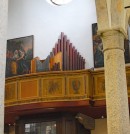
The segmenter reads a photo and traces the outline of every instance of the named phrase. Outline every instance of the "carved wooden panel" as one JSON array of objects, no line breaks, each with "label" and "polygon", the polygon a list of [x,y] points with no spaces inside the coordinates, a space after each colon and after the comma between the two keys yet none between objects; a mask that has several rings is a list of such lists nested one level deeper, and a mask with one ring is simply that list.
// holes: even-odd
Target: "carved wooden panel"
[{"label": "carved wooden panel", "polygon": [[13,83],[9,83],[5,85],[5,101],[15,101],[17,98],[17,82],[11,82]]},{"label": "carved wooden panel", "polygon": [[85,93],[86,93],[88,98],[91,97],[92,97],[92,83],[93,83],[91,74],[89,73],[85,75]]},{"label": "carved wooden panel", "polygon": [[104,98],[105,96],[105,78],[103,74],[98,74],[100,75],[95,75],[94,78],[94,91],[93,89],[94,98]]},{"label": "carved wooden panel", "polygon": [[25,78],[25,80],[21,80],[19,84],[19,99],[30,99],[35,98],[39,96],[39,90],[38,86],[39,88],[38,79],[30,79],[26,80]]},{"label": "carved wooden panel", "polygon": [[72,76],[68,76],[67,79],[67,94],[70,96],[78,96],[86,94],[85,93],[85,82],[84,75],[74,75]]},{"label": "carved wooden panel", "polygon": [[63,97],[65,93],[65,82],[64,77],[50,77],[48,78],[43,78],[42,81],[42,96],[45,97],[45,96],[50,97]]}]

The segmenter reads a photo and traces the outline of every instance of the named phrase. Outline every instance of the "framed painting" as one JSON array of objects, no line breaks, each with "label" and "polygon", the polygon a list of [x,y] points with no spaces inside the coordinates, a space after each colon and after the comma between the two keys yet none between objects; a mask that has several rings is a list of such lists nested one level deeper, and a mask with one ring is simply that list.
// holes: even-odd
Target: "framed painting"
[{"label": "framed painting", "polygon": [[31,65],[31,61],[33,58],[33,48],[34,36],[33,35],[29,36],[23,37],[7,40],[6,59],[6,77],[10,77],[18,75],[28,74],[30,71]]},{"label": "framed painting", "polygon": [[130,63],[130,49],[129,44],[130,46],[130,41],[127,39],[125,39],[124,42],[124,48],[125,50],[124,55],[125,59],[125,63]]},{"label": "framed painting", "polygon": [[104,65],[104,61],[103,48],[103,44],[101,39],[99,35],[97,35],[97,31],[98,27],[97,28],[97,23],[93,23],[95,24],[92,24],[92,31],[93,45],[93,50],[94,64],[94,68],[103,67]]},{"label": "framed painting", "polygon": [[[104,67],[104,59],[103,48],[103,44],[100,36],[98,35],[97,34],[97,30],[98,28],[97,23],[93,23],[95,24],[92,24],[92,30],[93,44],[93,50],[94,64],[94,68],[103,67]],[[128,39],[125,39],[124,42],[124,48],[125,50],[124,55],[125,63],[130,63],[130,46],[129,48],[130,43]]]}]

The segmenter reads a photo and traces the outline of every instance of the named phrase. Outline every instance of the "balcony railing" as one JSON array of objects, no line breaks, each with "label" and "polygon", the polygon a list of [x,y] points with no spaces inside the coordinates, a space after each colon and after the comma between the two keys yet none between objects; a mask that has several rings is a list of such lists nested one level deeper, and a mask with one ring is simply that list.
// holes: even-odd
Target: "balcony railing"
[{"label": "balcony railing", "polygon": [[[105,98],[105,85],[104,70],[94,70],[96,71],[88,70],[82,70],[78,71],[67,71],[51,72],[47,72],[31,74],[9,78],[6,79],[5,94],[5,106],[9,106],[26,104],[33,103],[42,102],[65,101],[86,100],[104,100]],[[130,98],[130,67],[126,67],[126,74],[128,91],[128,95]]]},{"label": "balcony railing", "polygon": [[89,99],[90,79],[90,71],[88,70],[84,70],[82,71],[73,71],[53,72],[46,72],[34,74],[31,74],[9,78],[6,79],[5,94],[5,106],[19,105],[24,104],[42,102],[63,101],[84,100]]}]

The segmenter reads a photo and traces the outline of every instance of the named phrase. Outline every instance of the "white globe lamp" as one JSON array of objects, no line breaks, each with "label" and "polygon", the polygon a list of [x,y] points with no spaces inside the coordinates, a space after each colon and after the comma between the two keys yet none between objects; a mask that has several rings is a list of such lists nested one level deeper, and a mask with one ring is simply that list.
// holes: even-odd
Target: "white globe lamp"
[{"label": "white globe lamp", "polygon": [[54,5],[58,5],[59,6],[67,4],[73,0],[46,0],[49,4]]}]

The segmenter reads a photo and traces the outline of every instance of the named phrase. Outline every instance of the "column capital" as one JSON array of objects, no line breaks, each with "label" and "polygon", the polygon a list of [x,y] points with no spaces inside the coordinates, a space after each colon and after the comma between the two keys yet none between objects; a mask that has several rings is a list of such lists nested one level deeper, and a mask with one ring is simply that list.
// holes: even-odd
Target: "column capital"
[{"label": "column capital", "polygon": [[121,34],[125,37],[123,38],[128,38],[128,36],[124,29],[120,27],[116,27],[118,28],[113,28],[109,29],[99,30],[97,34],[101,36],[102,38],[108,36],[112,36],[116,34]]},{"label": "column capital", "polygon": [[109,50],[116,49],[123,51],[124,51],[124,40],[127,36],[123,28],[115,28],[111,29],[107,29],[102,31],[98,31],[98,33],[101,37],[103,42],[103,52],[105,52]]}]

